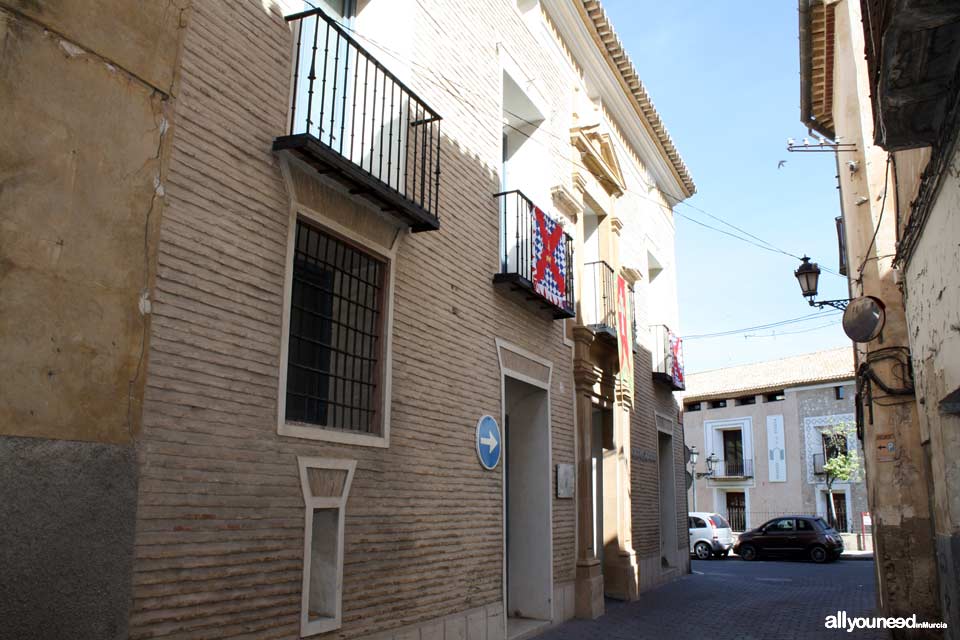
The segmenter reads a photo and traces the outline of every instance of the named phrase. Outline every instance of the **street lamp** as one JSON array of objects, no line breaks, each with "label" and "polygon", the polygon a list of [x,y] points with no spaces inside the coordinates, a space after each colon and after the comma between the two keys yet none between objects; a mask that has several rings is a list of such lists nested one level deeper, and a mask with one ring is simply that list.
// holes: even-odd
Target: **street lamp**
[{"label": "street lamp", "polygon": [[696,480],[705,477],[713,477],[715,466],[718,461],[717,456],[712,452],[705,460],[707,468],[707,472],[697,472],[696,467],[699,457],[699,452],[694,444],[690,449],[689,460],[693,469],[694,480],[692,484],[693,492],[693,511],[697,512],[696,484]]},{"label": "street lamp", "polygon": [[801,288],[802,295],[807,298],[810,306],[815,306],[822,309],[825,305],[841,310],[845,310],[851,299],[823,301],[817,301],[813,299],[817,296],[818,282],[821,271],[816,263],[811,263],[809,257],[804,256],[800,265],[794,273]]}]

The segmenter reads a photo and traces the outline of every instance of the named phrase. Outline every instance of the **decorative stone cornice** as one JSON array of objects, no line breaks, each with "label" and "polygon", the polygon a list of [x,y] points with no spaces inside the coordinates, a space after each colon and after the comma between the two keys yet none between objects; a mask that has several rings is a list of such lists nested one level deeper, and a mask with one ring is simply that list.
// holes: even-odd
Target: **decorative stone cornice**
[{"label": "decorative stone cornice", "polygon": [[624,224],[621,218],[615,215],[610,217],[609,223],[611,231],[619,237],[621,235]]},{"label": "decorative stone cornice", "polygon": [[561,212],[570,218],[573,222],[577,221],[583,210],[583,206],[569,189],[562,185],[556,185],[551,190],[551,194],[555,207]]},{"label": "decorative stone cornice", "polygon": [[607,192],[610,196],[617,197],[622,195],[626,188],[620,165],[609,134],[601,133],[598,126],[594,125],[571,129],[571,143],[580,154],[583,163]]}]

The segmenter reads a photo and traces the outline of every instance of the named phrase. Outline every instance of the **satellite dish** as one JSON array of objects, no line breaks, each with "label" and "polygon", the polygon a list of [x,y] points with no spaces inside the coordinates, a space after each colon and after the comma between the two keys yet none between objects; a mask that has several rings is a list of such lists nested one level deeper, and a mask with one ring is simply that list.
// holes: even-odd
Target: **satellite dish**
[{"label": "satellite dish", "polygon": [[878,299],[872,296],[864,296],[852,300],[845,310],[842,321],[843,330],[848,337],[855,342],[864,343],[874,340],[881,332],[885,323],[885,312],[883,303]]}]

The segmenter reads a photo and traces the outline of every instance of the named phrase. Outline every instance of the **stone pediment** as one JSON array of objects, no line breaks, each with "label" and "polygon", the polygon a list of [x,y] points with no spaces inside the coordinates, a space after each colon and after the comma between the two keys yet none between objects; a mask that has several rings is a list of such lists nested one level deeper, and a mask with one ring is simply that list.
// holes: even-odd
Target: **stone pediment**
[{"label": "stone pediment", "polygon": [[618,197],[625,192],[625,183],[618,159],[611,139],[609,134],[601,133],[597,124],[589,126],[578,127],[571,130],[571,142],[579,152],[583,163],[611,197]]}]

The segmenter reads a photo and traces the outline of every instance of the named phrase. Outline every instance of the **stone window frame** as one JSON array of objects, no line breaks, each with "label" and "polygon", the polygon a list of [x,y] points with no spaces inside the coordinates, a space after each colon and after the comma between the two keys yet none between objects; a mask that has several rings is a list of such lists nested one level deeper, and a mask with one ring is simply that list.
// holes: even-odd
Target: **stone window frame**
[{"label": "stone window frame", "polygon": [[[814,416],[807,416],[803,418],[804,441],[805,455],[804,465],[806,470],[807,483],[814,485],[822,484],[821,480],[817,478],[814,469],[813,455],[823,453],[823,446],[822,433],[824,429],[836,426],[842,423],[855,423],[855,414],[851,413]],[[862,456],[862,450],[858,447],[856,433],[847,434],[847,451],[856,451]],[[837,481],[834,485],[836,489],[862,481],[862,473],[860,479],[849,483]]]},{"label": "stone window frame", "polygon": [[[304,519],[304,539],[301,596],[300,637],[305,637],[329,632],[340,628],[342,624],[342,604],[344,545],[344,530],[346,506],[356,467],[357,460],[347,459],[298,457],[298,467],[305,510]],[[336,571],[324,575],[327,582],[332,582],[332,588],[335,598],[332,616],[326,616],[311,620],[309,613],[313,558],[312,553],[314,530],[314,515],[316,510],[335,510],[337,514],[335,552]],[[346,471],[346,475],[339,496],[315,495],[310,480],[310,469],[341,471]]]},{"label": "stone window frame", "polygon": [[[392,341],[394,322],[394,301],[397,253],[400,243],[396,241],[389,247],[381,245],[299,202],[293,202],[290,211],[285,259],[284,287],[282,313],[281,349],[278,376],[277,415],[277,435],[342,444],[388,448],[390,431],[392,387]],[[382,261],[386,267],[381,352],[382,360],[380,406],[381,422],[377,433],[353,432],[286,420],[286,388],[290,331],[290,322],[297,221],[301,219],[323,231],[340,237]]]}]

